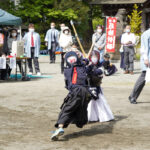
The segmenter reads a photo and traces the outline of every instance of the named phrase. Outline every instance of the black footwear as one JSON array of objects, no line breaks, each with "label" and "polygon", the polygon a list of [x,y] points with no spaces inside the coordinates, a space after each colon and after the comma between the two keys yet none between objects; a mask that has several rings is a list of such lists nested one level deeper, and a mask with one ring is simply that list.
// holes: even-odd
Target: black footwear
[{"label": "black footwear", "polygon": [[135,100],[130,103],[132,104],[137,104],[137,102]]},{"label": "black footwear", "polygon": [[132,99],[130,95],[129,97],[129,100],[131,104],[137,104],[136,100],[133,98]]}]

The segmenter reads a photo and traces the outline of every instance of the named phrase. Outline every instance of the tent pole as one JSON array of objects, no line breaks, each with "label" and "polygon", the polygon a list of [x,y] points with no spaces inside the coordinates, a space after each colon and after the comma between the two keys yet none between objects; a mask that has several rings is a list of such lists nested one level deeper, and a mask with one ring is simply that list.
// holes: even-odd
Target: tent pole
[{"label": "tent pole", "polygon": [[20,34],[20,42],[22,40],[22,36],[21,31],[22,33],[21,28],[21,26],[19,26]]}]

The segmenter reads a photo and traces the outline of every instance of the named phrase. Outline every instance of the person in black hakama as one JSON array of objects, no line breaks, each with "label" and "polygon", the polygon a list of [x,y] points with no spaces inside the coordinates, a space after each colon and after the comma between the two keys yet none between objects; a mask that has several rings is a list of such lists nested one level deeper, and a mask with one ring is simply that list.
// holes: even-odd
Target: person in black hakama
[{"label": "person in black hakama", "polygon": [[72,51],[70,52],[68,52],[65,57],[66,65],[67,65],[65,69],[64,68],[64,72],[66,87],[69,91],[68,95],[67,96],[64,100],[64,102],[61,107],[61,111],[58,118],[56,125],[55,123],[56,130],[52,136],[51,139],[53,141],[58,140],[58,137],[64,134],[64,129],[62,128],[67,128],[69,124],[76,124],[77,127],[81,128],[87,123],[88,119],[87,108],[89,101],[91,98],[91,97],[88,91],[87,84],[87,77],[85,64],[79,59],[76,53]]}]

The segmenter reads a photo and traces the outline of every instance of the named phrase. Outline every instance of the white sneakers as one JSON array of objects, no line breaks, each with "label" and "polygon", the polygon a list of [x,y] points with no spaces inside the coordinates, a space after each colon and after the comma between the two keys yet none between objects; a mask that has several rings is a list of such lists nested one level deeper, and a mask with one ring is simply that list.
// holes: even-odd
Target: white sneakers
[{"label": "white sneakers", "polygon": [[62,128],[58,128],[53,134],[51,137],[52,142],[53,141],[57,141],[59,137],[60,135],[61,137],[64,133],[64,129]]},{"label": "white sneakers", "polygon": [[28,75],[32,75],[34,73],[30,72],[29,71]]},{"label": "white sneakers", "polygon": [[[38,71],[36,75],[38,76],[41,76],[41,73],[39,72]],[[29,72],[28,75],[33,75],[33,73],[31,72]]]},{"label": "white sneakers", "polygon": [[41,76],[41,73],[39,72],[37,72],[37,76]]}]

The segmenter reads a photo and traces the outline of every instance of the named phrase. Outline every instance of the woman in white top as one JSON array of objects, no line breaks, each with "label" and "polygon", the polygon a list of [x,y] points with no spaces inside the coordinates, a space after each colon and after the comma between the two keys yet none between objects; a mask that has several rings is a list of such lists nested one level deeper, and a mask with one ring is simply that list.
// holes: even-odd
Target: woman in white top
[{"label": "woman in white top", "polygon": [[17,41],[18,40],[17,31],[16,29],[12,29],[10,35],[10,37],[8,39],[8,47],[11,54],[12,51],[12,43],[13,41]]},{"label": "woman in white top", "polygon": [[[7,42],[8,44],[9,51],[11,54],[12,50],[12,45],[13,41],[15,41],[19,40],[17,30],[16,29],[12,29],[9,37]],[[21,74],[21,70],[24,71],[22,69],[24,68],[21,68],[21,61],[19,60],[17,60],[17,63],[19,67],[19,68]]]},{"label": "woman in white top", "polygon": [[64,54],[67,52],[71,49],[71,46],[73,43],[71,32],[69,28],[69,26],[68,28],[67,26],[63,28],[63,32],[61,32],[59,40],[59,45],[63,50],[62,54],[61,55],[61,73],[65,72],[64,71]]}]

